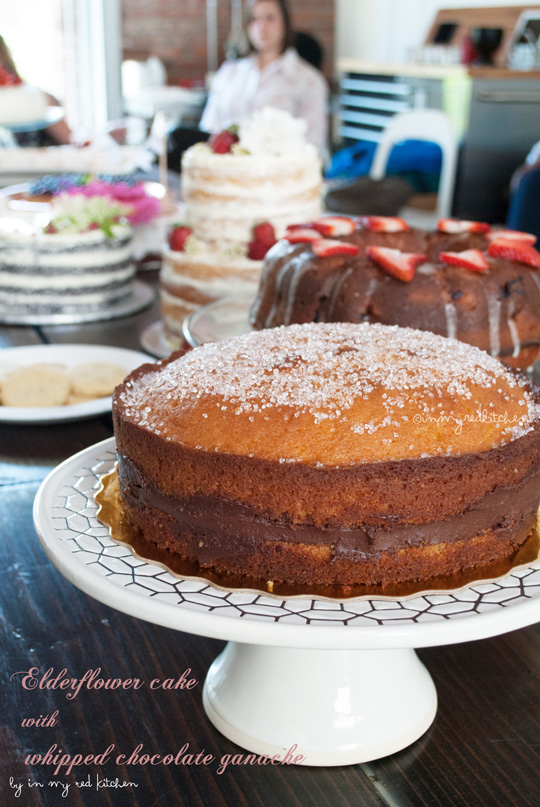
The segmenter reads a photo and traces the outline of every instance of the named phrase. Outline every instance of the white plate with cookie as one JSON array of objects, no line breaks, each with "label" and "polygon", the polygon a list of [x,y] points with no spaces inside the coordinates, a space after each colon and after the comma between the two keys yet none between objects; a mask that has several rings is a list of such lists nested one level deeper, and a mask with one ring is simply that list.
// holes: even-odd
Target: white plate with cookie
[{"label": "white plate with cookie", "polygon": [[88,418],[109,412],[111,408],[111,396],[115,386],[131,371],[142,364],[155,361],[152,357],[140,352],[115,347],[70,344],[66,345],[44,345],[7,348],[0,351],[0,422],[9,423],[47,424]]}]

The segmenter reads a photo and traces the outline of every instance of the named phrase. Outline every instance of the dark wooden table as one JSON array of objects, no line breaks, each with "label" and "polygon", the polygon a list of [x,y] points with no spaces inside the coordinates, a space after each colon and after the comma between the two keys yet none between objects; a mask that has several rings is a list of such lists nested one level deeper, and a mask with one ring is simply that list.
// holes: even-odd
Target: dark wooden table
[{"label": "dark wooden table", "polygon": [[[54,776],[52,767],[26,763],[29,754],[43,754],[56,744],[55,754],[101,754],[110,745],[129,752],[142,742],[147,753],[177,752],[186,742],[194,755],[203,751],[216,757],[243,752],[212,728],[201,706],[202,683],[209,665],[223,646],[221,642],[162,628],[119,613],[79,591],[56,571],[39,546],[32,523],[32,504],[37,488],[50,469],[74,453],[112,435],[112,421],[108,414],[88,421],[45,426],[0,426],[0,807],[66,805],[90,807],[193,807],[204,806],[351,807],[538,807],[540,803],[540,624],[484,641],[418,651],[436,683],[440,705],[434,725],[419,741],[400,753],[367,764],[336,768],[278,767],[230,767],[220,775],[214,765],[120,767],[114,762]],[[37,328],[0,326],[0,347],[50,343],[108,344],[140,350],[139,333],[158,316],[157,307],[120,320],[78,326]],[[65,667],[70,678],[81,678],[88,669],[101,667],[103,677],[151,679],[175,677],[187,667],[200,684],[189,691],[152,691],[147,687],[126,691],[84,690],[70,701],[60,689],[25,690],[13,674],[35,667],[60,673]],[[129,781],[137,787],[97,787],[96,774],[102,784]],[[22,725],[24,720],[40,718],[55,725]],[[78,787],[76,782],[87,782],[90,770],[90,787]]]}]

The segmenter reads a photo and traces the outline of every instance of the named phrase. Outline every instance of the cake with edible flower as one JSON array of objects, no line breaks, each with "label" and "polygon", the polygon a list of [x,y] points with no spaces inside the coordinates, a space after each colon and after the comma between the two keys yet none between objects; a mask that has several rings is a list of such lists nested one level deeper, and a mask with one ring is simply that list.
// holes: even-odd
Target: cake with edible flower
[{"label": "cake with edible flower", "polygon": [[395,217],[365,216],[356,219],[339,216],[329,216],[290,227],[284,238],[267,254],[258,292],[250,313],[251,324],[256,330],[285,324],[318,321],[375,322],[417,328],[464,341],[484,349],[508,364],[525,369],[535,361],[540,351],[540,254],[535,247],[536,236],[527,233],[492,228],[486,223],[448,219],[440,219],[436,231],[428,232],[410,228],[402,219]]},{"label": "cake with edible flower", "polygon": [[54,203],[50,220],[44,227],[39,228],[17,219],[0,219],[0,304],[12,319],[18,317],[28,320],[34,317],[41,319],[58,315],[94,312],[101,313],[122,300],[132,292],[135,269],[131,247],[132,229],[128,220],[134,209],[129,205],[101,196],[88,197],[81,194],[62,194]]},{"label": "cake with edible flower", "polygon": [[161,280],[161,305],[163,322],[169,340],[180,341],[183,319],[198,307],[226,296],[253,296],[256,290],[264,256],[290,223],[304,217],[318,216],[321,212],[321,162],[316,150],[305,138],[306,122],[280,110],[265,107],[239,126],[213,135],[207,143],[199,143],[186,150],[182,162],[182,188],[186,219],[171,231],[168,250],[164,253]]},{"label": "cake with edible flower", "polygon": [[530,381],[478,348],[424,331],[366,323],[312,323],[266,330],[207,345],[136,370],[116,390],[113,403],[120,494],[125,517],[152,544],[207,571],[261,580],[271,590],[276,582],[341,587],[361,584],[388,585],[401,580],[422,584],[434,577],[474,569],[480,578],[487,563],[511,555],[533,534],[540,497],[540,448],[539,391]]},{"label": "cake with edible flower", "polygon": [[2,213],[32,222],[37,214],[49,211],[50,206],[59,195],[67,193],[110,198],[130,207],[128,218],[133,228],[132,251],[138,266],[142,268],[160,263],[168,229],[178,217],[179,205],[170,198],[165,188],[157,183],[144,182],[132,175],[121,175],[81,173],[62,173],[42,176],[24,187],[16,186],[10,191],[9,187],[0,202]]}]

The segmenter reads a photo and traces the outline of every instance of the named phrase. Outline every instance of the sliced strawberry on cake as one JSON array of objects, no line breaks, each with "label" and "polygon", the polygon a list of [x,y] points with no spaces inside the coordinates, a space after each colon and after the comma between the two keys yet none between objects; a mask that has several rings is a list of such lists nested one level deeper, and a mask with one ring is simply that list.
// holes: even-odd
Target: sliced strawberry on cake
[{"label": "sliced strawberry on cake", "polygon": [[369,246],[366,250],[366,255],[380,267],[396,278],[405,282],[410,282],[414,278],[416,266],[427,260],[427,256],[423,254],[409,253],[402,252],[397,249],[375,246]]},{"label": "sliced strawberry on cake", "polygon": [[437,227],[438,231],[450,234],[471,233],[486,233],[492,229],[488,223],[466,220],[461,220],[449,218],[443,218],[438,221]]},{"label": "sliced strawberry on cake", "polygon": [[360,249],[356,245],[349,243],[331,239],[320,239],[312,242],[312,248],[314,252],[318,257],[349,256],[356,255]]},{"label": "sliced strawberry on cake", "polygon": [[487,236],[488,240],[503,239],[507,239],[520,241],[531,244],[536,244],[537,238],[535,234],[513,230],[492,230]]},{"label": "sliced strawberry on cake", "polygon": [[490,242],[487,252],[488,256],[492,257],[496,257],[525,264],[536,268],[540,268],[540,253],[529,243],[513,239],[508,239],[498,238]]},{"label": "sliced strawberry on cake", "polygon": [[344,216],[325,216],[306,225],[316,230],[326,238],[331,237],[351,235],[355,229],[355,224],[352,219]]},{"label": "sliced strawberry on cake", "polygon": [[489,270],[489,265],[482,251],[478,249],[469,249],[459,252],[440,252],[440,260],[444,263],[454,266],[461,266],[471,271],[480,272],[485,272]]},{"label": "sliced strawberry on cake", "polygon": [[288,241],[292,244],[301,243],[313,242],[321,239],[321,235],[316,229],[305,227],[300,227],[288,231],[284,237]]},{"label": "sliced strawberry on cake", "polygon": [[369,215],[367,216],[362,216],[358,218],[359,223],[366,229],[375,232],[393,233],[406,231],[410,229],[404,219],[397,217],[393,217]]}]

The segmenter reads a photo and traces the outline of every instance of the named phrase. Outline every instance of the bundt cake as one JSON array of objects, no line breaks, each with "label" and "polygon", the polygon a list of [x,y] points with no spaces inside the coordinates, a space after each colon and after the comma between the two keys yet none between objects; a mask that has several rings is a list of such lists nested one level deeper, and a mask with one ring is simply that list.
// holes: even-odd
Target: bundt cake
[{"label": "bundt cake", "polygon": [[484,223],[443,219],[434,233],[412,229],[400,218],[365,216],[355,220],[339,216],[328,216],[309,223],[290,227],[287,236],[272,248],[266,257],[258,292],[251,310],[250,323],[257,329],[304,322],[376,322],[415,328],[458,339],[481,348],[511,365],[525,369],[537,358],[540,348],[540,253],[534,248],[535,236],[514,231],[493,230]]}]

